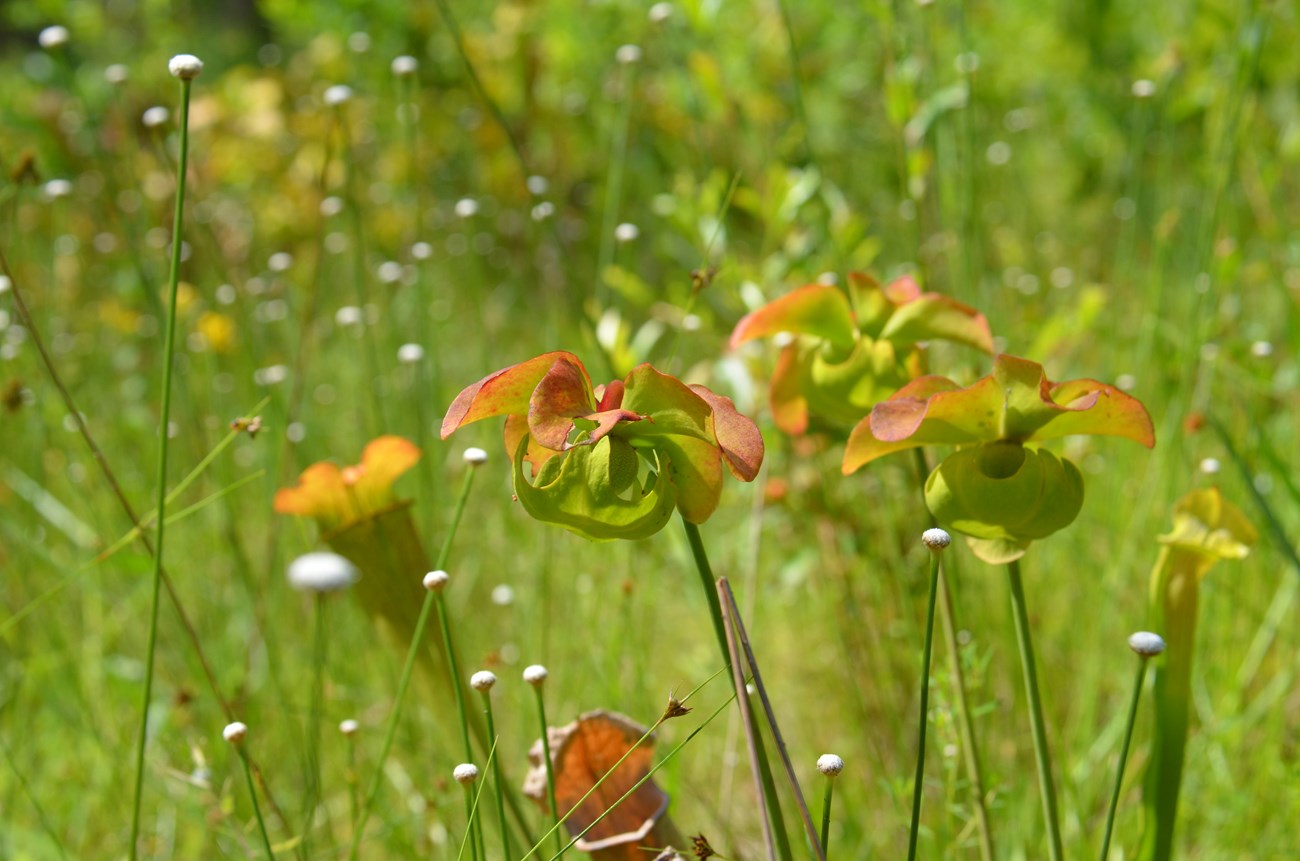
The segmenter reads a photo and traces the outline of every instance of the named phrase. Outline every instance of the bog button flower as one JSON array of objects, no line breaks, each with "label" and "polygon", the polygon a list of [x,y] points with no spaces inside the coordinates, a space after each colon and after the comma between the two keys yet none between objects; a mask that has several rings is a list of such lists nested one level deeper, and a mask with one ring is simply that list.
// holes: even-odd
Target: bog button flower
[{"label": "bog button flower", "polygon": [[822,754],[817,761],[817,768],[822,774],[832,778],[838,776],[843,770],[845,766],[844,760],[840,756],[833,754]]},{"label": "bog button flower", "polygon": [[1164,640],[1160,635],[1150,632],[1141,631],[1133,634],[1129,637],[1128,642],[1130,649],[1139,655],[1147,658],[1156,656],[1164,652],[1166,645]]},{"label": "bog button flower", "polygon": [[248,729],[247,725],[242,722],[237,721],[229,724],[223,729],[223,737],[228,743],[236,744],[242,741],[246,736]]},{"label": "bog button flower", "polygon": [[305,554],[293,560],[288,567],[287,576],[291,585],[297,590],[323,593],[345,589],[359,579],[359,572],[349,560],[338,554],[323,551]]},{"label": "bog button flower", "polygon": [[191,54],[178,54],[171,58],[168,65],[168,69],[171,75],[182,80],[192,80],[200,74],[203,68],[203,63],[198,57]]},{"label": "bog button flower", "polygon": [[472,783],[477,779],[479,772],[477,766],[471,763],[464,763],[456,766],[453,772],[454,779],[463,785]]},{"label": "bog button flower", "polygon": [[535,664],[527,667],[523,670],[522,676],[525,682],[535,687],[542,685],[548,677],[548,670],[542,665]]},{"label": "bog button flower", "polygon": [[471,676],[470,683],[471,687],[476,690],[482,692],[487,692],[496,684],[497,678],[491,671],[478,671]]}]

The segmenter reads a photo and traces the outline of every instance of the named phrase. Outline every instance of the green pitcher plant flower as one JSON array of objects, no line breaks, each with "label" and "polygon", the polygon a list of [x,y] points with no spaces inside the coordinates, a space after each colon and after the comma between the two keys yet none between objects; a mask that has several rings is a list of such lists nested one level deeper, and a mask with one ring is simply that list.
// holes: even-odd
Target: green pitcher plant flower
[{"label": "green pitcher plant flower", "polygon": [[796,337],[782,348],[770,385],[770,405],[776,425],[787,434],[802,435],[815,423],[828,430],[847,431],[877,402],[925,371],[920,342],[945,339],[992,354],[994,348],[986,317],[973,308],[937,293],[923,292],[912,277],[901,278],[883,286],[868,274],[849,273],[847,293],[834,285],[808,284],[748,314],[735,326],[729,343],[733,349],[752,339],[785,334]]},{"label": "green pitcher plant flower", "polygon": [[444,439],[466,424],[495,416],[505,416],[505,444],[513,462],[514,493],[529,515],[595,540],[644,538],[655,533],[678,511],[689,523],[703,523],[719,504],[724,465],[738,480],[752,481],[761,465],[764,449],[758,427],[736,410],[731,400],[699,385],[689,385],[646,364],[634,368],[625,379],[594,387],[582,362],[572,353],[557,350],[492,373],[460,392],[447,411],[440,430]]},{"label": "green pitcher plant flower", "polygon": [[420,460],[419,447],[399,436],[380,436],[366,445],[359,464],[341,467],[329,461],[314,463],[303,471],[296,486],[277,490],[273,506],[277,513],[308,517],[317,521],[322,542],[355,565],[362,575],[353,590],[369,617],[384,619],[400,642],[409,638],[415,626],[424,591],[419,580],[430,565],[410,514],[410,502],[399,498],[392,485]]},{"label": "green pitcher plant flower", "polygon": [[884,455],[928,444],[960,446],[931,472],[925,487],[926,504],[939,522],[968,535],[968,542],[979,557],[994,564],[1019,559],[1032,541],[1043,538],[1071,524],[1082,507],[1084,488],[1081,474],[1072,462],[1031,444],[1075,434],[1122,436],[1152,448],[1155,441],[1150,418],[1141,402],[1110,385],[1087,379],[1051,383],[1038,363],[1004,354],[995,358],[993,373],[966,387],[940,376],[919,377],[873,407],[870,414],[852,430],[841,465],[845,475]]},{"label": "green pitcher plant flower", "polygon": [[1172,857],[1176,815],[1190,722],[1191,680],[1198,610],[1200,581],[1218,561],[1246,558],[1259,536],[1242,512],[1223,497],[1217,488],[1192,490],[1174,505],[1172,530],[1158,539],[1162,547],[1150,577],[1149,612],[1151,629],[1160,631],[1166,642],[1166,651],[1155,663],[1154,694],[1154,728],[1152,746],[1143,786],[1144,838],[1138,857],[1143,861],[1165,861]]}]

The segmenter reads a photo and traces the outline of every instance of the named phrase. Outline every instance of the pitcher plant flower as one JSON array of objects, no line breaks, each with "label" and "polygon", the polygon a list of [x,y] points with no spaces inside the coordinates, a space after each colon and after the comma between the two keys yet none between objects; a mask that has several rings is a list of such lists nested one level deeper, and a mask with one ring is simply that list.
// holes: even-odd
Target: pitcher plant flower
[{"label": "pitcher plant flower", "polygon": [[776,426],[793,436],[806,433],[814,422],[830,429],[849,430],[873,405],[924,372],[921,342],[947,339],[992,354],[992,337],[986,318],[977,310],[938,293],[922,292],[914,278],[904,277],[883,286],[868,274],[849,273],[847,294],[835,285],[808,284],[746,315],[733,330],[729,344],[733,349],[750,340],[787,333],[795,338],[782,348],[770,385],[770,404]]},{"label": "pitcher plant flower", "polygon": [[1043,538],[1071,524],[1081,509],[1084,492],[1082,476],[1075,464],[1033,444],[1070,435],[1105,435],[1125,437],[1151,448],[1155,443],[1151,419],[1140,401],[1107,384],[1088,379],[1052,383],[1038,363],[1004,354],[995,358],[993,373],[964,388],[940,375],[917,378],[877,405],[851,432],[841,467],[846,475],[884,455],[929,444],[954,445],[960,447],[932,471],[925,485],[926,504],[939,522],[966,534],[974,552],[987,562],[1000,563],[1020,558],[1031,541]]},{"label": "pitcher plant flower", "polygon": [[1200,582],[1218,561],[1246,558],[1259,536],[1240,509],[1225,499],[1216,487],[1190,491],[1174,505],[1172,531],[1159,537],[1161,549],[1150,578],[1149,611],[1151,627],[1162,632],[1166,647],[1163,655],[1155,660],[1154,699],[1154,731],[1143,789],[1144,837],[1138,857],[1141,861],[1165,861],[1172,857],[1175,821],[1190,720],[1192,666],[1195,644]]},{"label": "pitcher plant flower", "polygon": [[584,364],[573,354],[557,350],[495,372],[461,391],[448,409],[440,430],[444,439],[466,424],[495,416],[505,416],[505,445],[513,464],[515,495],[530,515],[595,540],[644,538],[660,530],[677,510],[689,523],[704,523],[719,504],[724,466],[740,481],[753,481],[763,460],[763,441],[755,425],[737,411],[731,400],[699,385],[689,385],[646,364],[634,368],[625,379],[594,387]]},{"label": "pitcher plant flower", "polygon": [[369,616],[383,618],[401,640],[409,637],[415,626],[422,599],[421,578],[430,566],[410,514],[410,502],[400,499],[394,488],[395,481],[420,461],[420,450],[408,440],[395,436],[380,436],[366,445],[359,464],[341,467],[327,460],[306,467],[295,486],[278,490],[273,505],[277,513],[308,517],[316,520],[322,541],[361,572],[354,591]]}]

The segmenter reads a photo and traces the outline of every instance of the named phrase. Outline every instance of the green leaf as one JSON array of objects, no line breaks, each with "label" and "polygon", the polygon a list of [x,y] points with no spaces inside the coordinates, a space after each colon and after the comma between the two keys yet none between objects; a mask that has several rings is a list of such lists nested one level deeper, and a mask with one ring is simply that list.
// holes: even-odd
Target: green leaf
[{"label": "green leaf", "polygon": [[720,499],[723,479],[722,454],[717,447],[701,440],[678,436],[668,436],[657,442],[655,451],[666,454],[669,466],[668,476],[677,489],[677,507],[687,521],[698,524],[708,519],[716,509]]},{"label": "green leaf", "polygon": [[626,378],[622,409],[647,417],[647,421],[625,426],[619,429],[619,435],[626,437],[677,435],[691,437],[712,443],[716,442],[712,419],[712,407],[689,387],[674,377],[661,373],[647,363],[635,368]]},{"label": "green leaf", "polygon": [[976,309],[939,294],[928,293],[898,307],[881,330],[879,337],[901,345],[923,341],[943,339],[970,346],[989,354],[993,353],[993,342],[987,319]]},{"label": "green leaf", "polygon": [[739,322],[733,331],[730,342],[732,349],[747,341],[784,332],[821,338],[843,349],[851,349],[858,335],[849,302],[843,293],[835,287],[819,284],[810,284],[794,291],[750,313]]}]

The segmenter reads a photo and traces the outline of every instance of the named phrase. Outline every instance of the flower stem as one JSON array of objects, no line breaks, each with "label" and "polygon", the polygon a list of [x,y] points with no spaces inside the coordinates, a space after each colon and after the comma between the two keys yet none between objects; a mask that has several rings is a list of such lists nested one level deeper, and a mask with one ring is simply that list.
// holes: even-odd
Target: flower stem
[{"label": "flower stem", "polygon": [[253,777],[252,767],[247,756],[241,746],[238,750],[245,774],[252,804],[259,827],[260,834],[268,861],[275,861],[275,857],[257,797],[256,784]]},{"label": "flower stem", "polygon": [[[493,785],[500,830],[501,849],[502,857],[507,858],[511,857],[510,846],[508,835],[508,825],[505,814],[504,801],[504,787],[498,758],[493,757],[492,764]],[[483,691],[484,706],[489,742],[495,749],[497,738],[490,695],[489,691]]]},{"label": "flower stem", "polygon": [[[374,772],[368,787],[353,835],[348,854],[349,861],[356,861],[365,827],[377,798],[382,781],[385,764],[394,742],[402,709],[422,643],[427,621],[439,593],[427,590],[403,667],[394,704]],[[470,467],[466,472],[461,491],[437,563],[439,571],[446,565],[454,537],[464,512],[476,470]]]},{"label": "flower stem", "polygon": [[939,553],[932,550],[930,564],[930,580],[926,626],[924,639],[920,697],[920,709],[917,758],[914,781],[912,809],[909,837],[908,860],[913,861],[916,857],[922,796],[928,717],[928,702],[935,610],[940,568]]},{"label": "flower stem", "polygon": [[324,679],[328,640],[327,635],[325,593],[315,594],[313,669],[313,679],[307,729],[307,783],[303,811],[302,837],[299,843],[299,856],[306,861],[311,858],[310,840],[320,795],[320,767],[319,752],[324,693]]},{"label": "flower stem", "polygon": [[1012,610],[1030,712],[1032,736],[1045,820],[1049,838],[1049,858],[1053,861],[1062,861],[1063,854],[1050,754],[1048,749],[1027,610],[1018,559],[1008,563]]},{"label": "flower stem", "polygon": [[833,778],[827,777],[823,800],[823,806],[820,833],[821,845],[825,854],[829,859],[829,847],[828,838],[832,804],[834,782]]},{"label": "flower stem", "polygon": [[539,718],[544,762],[547,781],[548,799],[555,822],[554,830],[558,851],[556,857],[562,857],[566,848],[562,832],[560,828],[562,821],[555,794],[555,784],[549,739],[548,725],[546,716],[543,689],[545,685],[535,685],[534,688]]},{"label": "flower stem", "polygon": [[[731,665],[730,655],[720,600],[717,593],[715,580],[698,527],[683,517],[682,521],[710,611],[712,621],[724,665]],[[779,854],[784,860],[792,857],[790,845],[770,764],[759,728],[750,713],[751,732],[755,741],[757,758],[762,778],[762,786]],[[737,696],[745,695],[744,690],[736,687]]]},{"label": "flower stem", "polygon": [[184,77],[181,81],[180,149],[172,237],[172,249],[169,279],[169,302],[164,346],[162,394],[159,427],[160,440],[156,487],[156,518],[152,574],[152,592],[146,656],[145,681],[140,710],[140,722],[135,760],[135,777],[129,850],[131,860],[138,858],[138,843],[143,792],[144,756],[148,733],[149,706],[152,698],[153,676],[156,650],[166,513],[166,483],[177,298],[182,245],[181,234],[189,145],[188,128],[191,80]]},{"label": "flower stem", "polygon": [[[948,661],[948,667],[957,699],[957,712],[967,777],[971,785],[971,797],[975,812],[980,851],[982,861],[994,861],[996,856],[985,801],[985,792],[977,745],[969,707],[956,625],[952,595],[949,583],[950,575],[955,577],[954,560],[950,554],[939,578],[939,615],[944,637]],[[919,483],[922,493],[930,470],[924,450],[918,447],[914,451]]]},{"label": "flower stem", "polygon": [[1113,831],[1114,821],[1122,787],[1125,768],[1146,673],[1148,658],[1140,657],[1139,663],[1127,718],[1124,739],[1122,744],[1115,782],[1108,810],[1100,857],[1101,861],[1106,861]]}]

